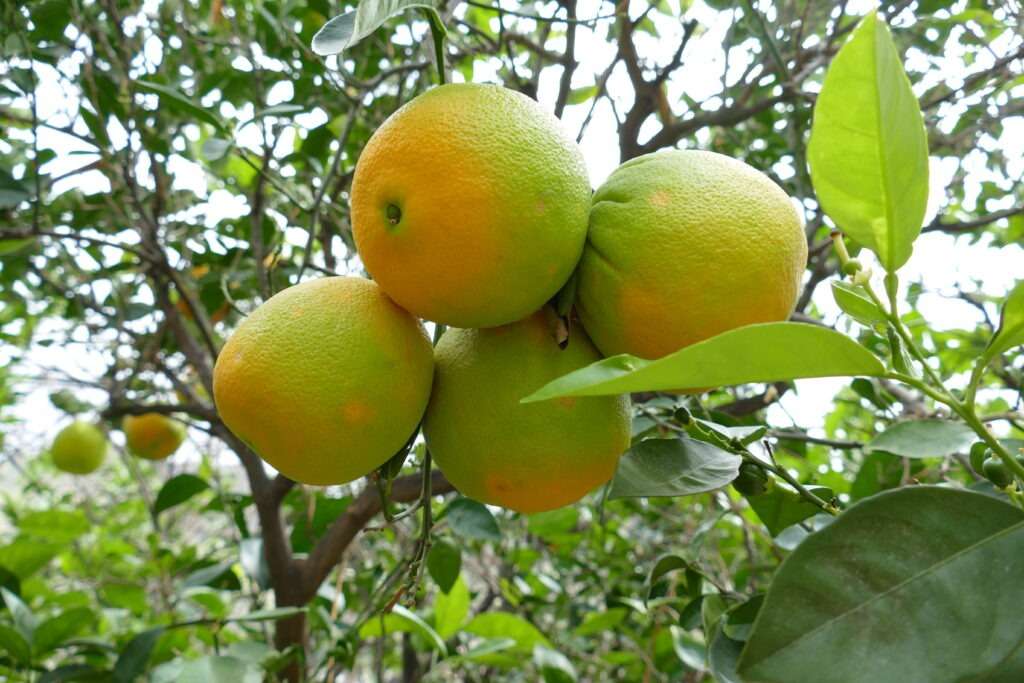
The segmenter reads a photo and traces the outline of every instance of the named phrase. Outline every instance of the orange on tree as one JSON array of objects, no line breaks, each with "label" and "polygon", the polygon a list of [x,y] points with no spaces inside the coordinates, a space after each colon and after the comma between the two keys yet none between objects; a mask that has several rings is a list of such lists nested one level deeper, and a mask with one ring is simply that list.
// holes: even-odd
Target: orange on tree
[{"label": "orange on tree", "polygon": [[458,327],[488,327],[514,322],[536,311],[564,285],[578,262],[585,238],[591,190],[582,155],[574,141],[562,130],[558,120],[525,95],[494,85],[450,84],[430,89],[392,114],[373,135],[358,160],[352,184],[351,213],[355,243],[367,271],[397,303],[419,317]]},{"label": "orange on tree", "polygon": [[577,311],[596,346],[606,355],[629,353],[648,359],[661,357],[694,343],[746,324],[786,320],[794,309],[807,259],[807,244],[799,214],[784,191],[767,176],[740,161],[712,152],[675,150],[640,156],[621,165],[595,193],[586,247],[577,274]]},{"label": "orange on tree", "polygon": [[573,326],[566,349],[561,349],[554,334],[554,314],[547,308],[519,322],[490,329],[447,329],[436,347],[435,386],[423,425],[427,446],[446,477],[461,493],[480,501],[527,513],[551,510],[574,502],[613,477],[619,458],[630,444],[630,408],[627,396],[609,397],[563,398],[522,405],[519,400],[556,378],[601,358],[581,328]]},{"label": "orange on tree", "polygon": [[317,485],[341,484],[366,475],[392,457],[416,430],[429,399],[433,370],[432,347],[420,322],[388,298],[374,282],[357,277],[330,277],[304,282],[277,293],[246,318],[223,347],[214,368],[214,398],[220,416],[231,431],[285,476],[303,483]]},{"label": "orange on tree", "polygon": [[122,420],[122,427],[129,452],[137,457],[149,460],[162,460],[174,453],[185,439],[186,430],[183,424],[160,413],[146,413],[137,416],[129,415]]},{"label": "orange on tree", "polygon": [[50,450],[50,455],[55,466],[62,471],[74,474],[88,474],[98,469],[105,459],[108,448],[107,438],[99,428],[85,421],[77,420],[61,430],[55,438]]}]

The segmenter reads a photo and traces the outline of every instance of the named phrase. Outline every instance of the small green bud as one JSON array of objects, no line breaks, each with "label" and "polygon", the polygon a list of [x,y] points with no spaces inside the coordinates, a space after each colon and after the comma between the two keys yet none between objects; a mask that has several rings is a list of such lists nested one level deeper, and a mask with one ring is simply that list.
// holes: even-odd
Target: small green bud
[{"label": "small green bud", "polygon": [[984,475],[992,484],[998,488],[1005,488],[1011,485],[1013,478],[1003,462],[995,457],[988,457],[983,464],[983,471]]},{"label": "small green bud", "polygon": [[741,464],[737,477],[732,482],[733,487],[740,493],[745,496],[754,496],[764,493],[768,487],[768,475],[762,467],[750,462],[745,462]]},{"label": "small green bud", "polygon": [[842,272],[846,275],[853,276],[863,269],[862,263],[855,259],[851,259],[842,265]]}]

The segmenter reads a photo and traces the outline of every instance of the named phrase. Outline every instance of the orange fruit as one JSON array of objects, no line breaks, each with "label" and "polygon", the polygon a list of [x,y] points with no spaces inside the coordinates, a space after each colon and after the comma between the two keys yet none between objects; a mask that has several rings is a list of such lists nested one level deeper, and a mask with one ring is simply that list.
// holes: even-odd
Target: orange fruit
[{"label": "orange fruit", "polygon": [[788,319],[795,305],[807,259],[807,246],[800,216],[784,191],[769,178],[743,162],[712,152],[675,150],[642,156],[622,164],[595,193],[586,248],[580,263],[577,287],[577,310],[594,343],[606,355],[628,353],[652,360],[739,326]]},{"label": "orange fruit", "polygon": [[214,400],[226,426],[277,470],[295,481],[316,485],[340,484],[359,478],[383,464],[403,446],[416,429],[429,399],[433,370],[432,347],[420,322],[395,304],[372,281],[353,277],[330,277],[300,283],[273,296],[245,319],[221,350],[214,369]]},{"label": "orange fruit", "polygon": [[554,379],[601,358],[580,327],[572,328],[567,349],[560,349],[553,332],[553,314],[546,309],[518,323],[489,329],[447,329],[435,349],[436,367],[433,393],[424,421],[425,442],[441,470],[460,492],[477,500],[525,513],[540,512],[571,504],[612,477],[620,456],[630,444],[630,409],[628,396],[567,398],[522,405],[519,400]]},{"label": "orange fruit", "polygon": [[106,437],[102,431],[95,426],[83,421],[74,421],[58,433],[50,449],[50,455],[55,466],[62,471],[74,474],[88,474],[99,468],[106,456],[108,445]]},{"label": "orange fruit", "polygon": [[137,416],[129,415],[123,419],[122,426],[129,452],[138,457],[150,460],[162,460],[174,453],[185,439],[186,431],[184,425],[162,414],[156,413],[147,413]]},{"label": "orange fruit", "polygon": [[458,327],[488,327],[514,322],[536,311],[565,284],[579,259],[585,239],[591,189],[581,152],[553,116],[522,94],[495,85],[451,84],[430,89],[401,108],[385,121],[368,142],[357,163],[352,185],[351,216],[356,247],[368,272],[391,298],[418,317]]}]

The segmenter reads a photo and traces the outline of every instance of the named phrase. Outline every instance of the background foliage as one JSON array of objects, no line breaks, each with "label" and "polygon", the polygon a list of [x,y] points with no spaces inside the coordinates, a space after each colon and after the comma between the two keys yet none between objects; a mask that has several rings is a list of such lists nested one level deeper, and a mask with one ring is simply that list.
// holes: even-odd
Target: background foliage
[{"label": "background foliage", "polygon": [[[778,566],[811,567],[843,555],[843,537],[831,526],[793,553],[808,531],[826,527],[829,512],[896,488],[932,483],[996,493],[967,457],[974,436],[930,395],[885,378],[853,378],[836,393],[821,431],[788,420],[777,403],[795,389],[790,381],[750,384],[687,399],[650,392],[635,395],[634,457],[648,476],[664,463],[672,497],[633,497],[651,491],[630,478],[574,507],[523,518],[454,497],[435,472],[433,543],[421,569],[407,563],[420,540],[416,515],[386,523],[374,482],[315,490],[273,476],[220,424],[207,393],[211,363],[224,336],[263,299],[300,279],[360,270],[348,223],[347,190],[359,151],[383,119],[436,80],[434,47],[422,14],[400,14],[338,57],[320,57],[311,50],[314,33],[351,4],[320,0],[33,0],[0,5],[0,340],[5,524],[0,539],[0,674],[11,680],[260,680],[263,676],[339,680],[736,680],[735,662]],[[775,178],[804,208],[811,259],[794,321],[824,320],[892,363],[897,348],[852,286],[835,297],[869,324],[837,316],[826,284],[840,268],[807,168],[811,114],[828,65],[868,8],[821,2],[559,2],[433,3],[449,31],[445,55],[449,80],[495,81],[540,99],[593,146],[614,147],[622,160],[667,147],[706,148],[740,158]],[[919,246],[952,234],[963,251],[983,260],[1024,241],[1024,198],[1020,149],[1024,48],[1018,4],[903,0],[881,4],[921,107],[937,187]],[[48,463],[42,418],[57,412],[103,421],[118,445],[121,416],[151,411],[173,414],[190,425],[190,449],[162,465],[116,456],[96,475],[71,481]],[[961,575],[934,573],[919,600],[964,593],[965,604],[992,605],[991,586],[1024,585],[1017,576],[985,578],[999,557],[1021,557],[1019,511],[991,497],[992,515],[962,524],[921,488],[917,537],[938,540],[920,551],[975,546]],[[927,279],[911,280],[898,292],[903,324],[942,382],[961,390],[998,323],[999,293],[977,282],[938,292],[961,311],[959,326],[931,326],[918,311],[918,302],[937,293]],[[1002,437],[1024,439],[1021,393],[1024,363],[1011,348],[984,370],[977,412]],[[766,439],[779,468],[766,493],[744,497],[726,485],[737,473],[736,441],[763,456]],[[799,650],[795,665],[768,656],[785,640],[747,651],[760,677],[824,671],[842,655],[823,646]],[[416,448],[390,485],[391,514],[419,497],[421,452]],[[892,493],[839,518],[836,527],[905,504]],[[800,625],[799,606],[783,584],[768,602],[797,615],[780,621]],[[943,649],[969,668],[979,645],[966,640]],[[972,620],[1024,641],[1018,620],[984,622]],[[707,456],[708,430],[728,440]],[[892,554],[869,553],[883,574]],[[796,588],[838,573],[818,570]],[[689,440],[643,441],[686,432]],[[1012,681],[1020,661],[998,672]],[[963,516],[986,506],[970,498]]]}]

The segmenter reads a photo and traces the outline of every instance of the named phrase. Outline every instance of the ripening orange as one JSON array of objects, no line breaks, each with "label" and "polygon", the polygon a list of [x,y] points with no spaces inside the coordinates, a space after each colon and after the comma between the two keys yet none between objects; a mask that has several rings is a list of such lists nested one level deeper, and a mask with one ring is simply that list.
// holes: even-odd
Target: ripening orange
[{"label": "ripening orange", "polygon": [[55,466],[62,471],[79,475],[91,473],[101,466],[107,454],[108,442],[103,432],[94,425],[84,421],[76,420],[62,429],[55,438],[50,450],[50,456]]},{"label": "ripening orange", "polygon": [[434,389],[424,422],[425,441],[439,468],[460,492],[477,500],[525,513],[546,511],[574,503],[590,491],[612,479],[620,456],[630,444],[630,405],[628,396],[569,398],[526,404],[519,400],[558,377],[601,359],[580,326],[572,327],[567,347],[563,351],[556,340],[553,312],[546,309],[519,322],[490,329],[447,329],[435,349],[436,365]]},{"label": "ripening orange", "polygon": [[712,152],[675,150],[654,153],[630,160],[618,168],[594,195],[587,244],[578,270],[577,310],[588,333],[604,355],[628,353],[647,359],[658,358],[731,329],[750,324],[785,320],[792,314],[807,261],[807,245],[800,216],[787,194],[764,174],[738,160]]},{"label": "ripening orange", "polygon": [[295,481],[315,485],[341,484],[368,474],[392,457],[416,430],[429,399],[433,370],[432,347],[421,324],[387,297],[373,281],[354,277],[331,277],[307,281],[277,293],[246,318],[223,347],[214,370],[214,397],[218,412],[228,428],[274,468]]},{"label": "ripening orange", "polygon": [[458,327],[489,327],[514,322],[536,311],[564,285],[579,261],[586,234],[591,190],[581,151],[553,116],[523,94],[494,85],[450,84],[430,89],[395,112],[375,132],[358,160],[352,184],[351,215],[355,243],[366,269],[392,299],[420,318]]},{"label": "ripening orange", "polygon": [[138,416],[129,415],[123,418],[122,426],[129,452],[137,457],[150,460],[162,460],[174,453],[185,439],[186,431],[183,424],[160,413],[146,413]]}]

